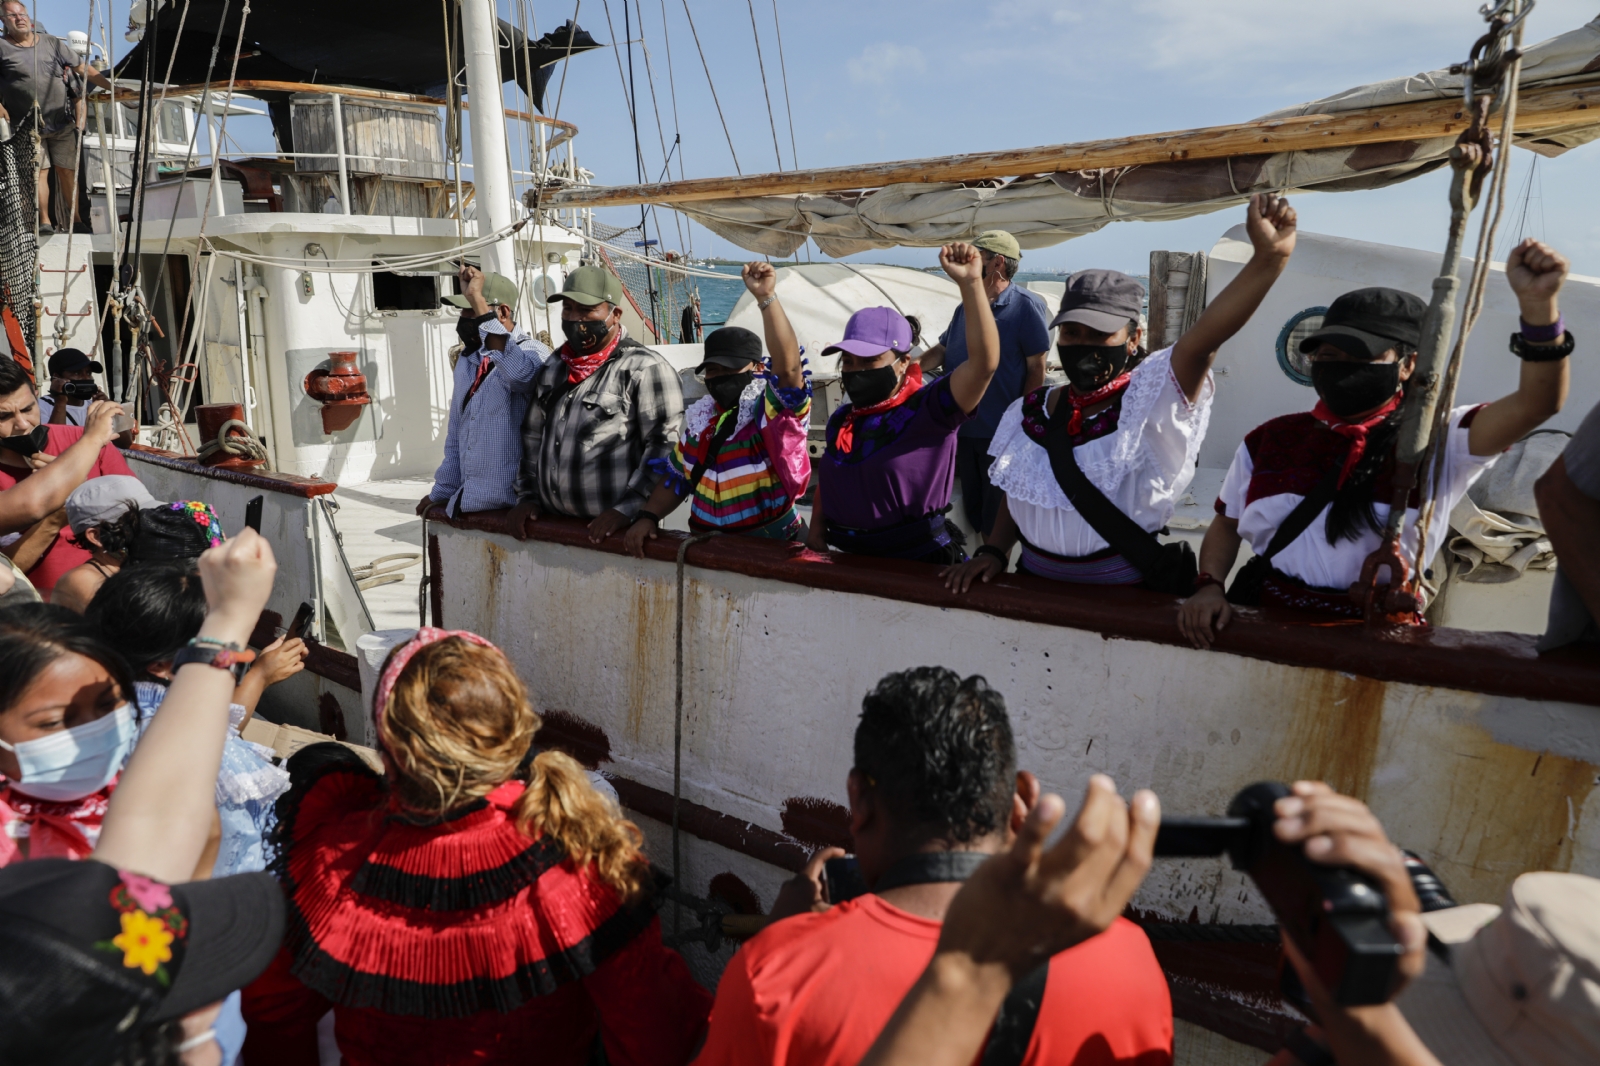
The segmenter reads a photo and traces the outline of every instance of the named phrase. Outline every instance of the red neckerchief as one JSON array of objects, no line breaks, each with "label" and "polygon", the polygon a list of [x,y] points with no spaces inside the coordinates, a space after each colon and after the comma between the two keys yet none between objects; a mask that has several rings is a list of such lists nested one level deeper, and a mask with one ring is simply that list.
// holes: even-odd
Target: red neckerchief
[{"label": "red neckerchief", "polygon": [[1124,372],[1107,384],[1087,394],[1079,395],[1074,387],[1069,385],[1064,391],[1064,397],[1072,407],[1067,429],[1069,436],[1076,436],[1081,430],[1084,409],[1095,405],[1116,395],[1126,388],[1130,380],[1131,372]]},{"label": "red neckerchief", "polygon": [[876,404],[857,409],[853,405],[842,421],[835,439],[835,448],[840,455],[849,454],[853,445],[853,431],[856,422],[864,417],[893,409],[903,403],[922,386],[923,378],[920,362],[912,365],[904,377],[898,390],[889,398]]},{"label": "red neckerchief", "polygon": [[[64,857],[74,859],[84,859],[94,850],[84,829],[98,829],[102,824],[115,782],[105,788],[79,800],[62,802],[40,800],[20,793],[15,786],[0,789],[0,823],[23,822],[29,826],[29,858]],[[0,866],[16,859],[18,855],[4,853],[7,848],[20,853],[20,848],[8,833],[0,837]]]},{"label": "red neckerchief", "polygon": [[574,351],[570,342],[564,343],[556,353],[567,365],[569,369],[568,379],[570,384],[577,385],[598,370],[612,354],[620,342],[623,333],[619,328],[612,340],[599,350],[589,355],[578,354]]},{"label": "red neckerchief", "polygon": [[463,402],[463,407],[474,397],[486,375],[494,366],[494,360],[485,351],[476,372],[474,380]]},{"label": "red neckerchief", "polygon": [[1370,430],[1385,420],[1400,405],[1404,393],[1397,393],[1391,400],[1363,421],[1355,423],[1347,421],[1332,413],[1320,399],[1311,414],[1336,434],[1350,440],[1351,444],[1338,479],[1338,487],[1342,487],[1350,473],[1363,456]]}]

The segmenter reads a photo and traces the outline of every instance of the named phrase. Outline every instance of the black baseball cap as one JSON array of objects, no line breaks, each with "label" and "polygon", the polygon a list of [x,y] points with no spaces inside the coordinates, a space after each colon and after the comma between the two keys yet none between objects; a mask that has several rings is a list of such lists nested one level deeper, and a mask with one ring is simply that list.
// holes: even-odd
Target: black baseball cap
[{"label": "black baseball cap", "polygon": [[93,860],[37,859],[0,869],[0,1062],[98,1064],[121,1058],[140,1033],[220,1000],[261,974],[278,952],[284,929],[285,905],[281,887],[268,874],[252,873],[170,886]]},{"label": "black baseball cap", "polygon": [[762,340],[751,330],[735,326],[726,326],[715,330],[705,337],[703,362],[701,368],[708,364],[716,364],[740,371],[752,362],[760,364],[763,360]]},{"label": "black baseball cap", "polygon": [[1428,308],[1427,302],[1414,294],[1391,288],[1373,287],[1353,291],[1339,296],[1329,307],[1318,330],[1302,340],[1299,345],[1300,354],[1310,354],[1324,342],[1358,358],[1374,359],[1400,342],[1415,348],[1420,345],[1422,323]]},{"label": "black baseball cap", "polygon": [[1132,277],[1114,270],[1091,269],[1078,272],[1069,278],[1062,296],[1058,313],[1049,325],[1052,330],[1067,322],[1076,322],[1102,333],[1113,333],[1141,319],[1145,288]]},{"label": "black baseball cap", "polygon": [[92,360],[80,350],[75,348],[64,348],[51,355],[48,361],[48,370],[53,377],[86,369],[96,373],[104,372],[101,362]]}]

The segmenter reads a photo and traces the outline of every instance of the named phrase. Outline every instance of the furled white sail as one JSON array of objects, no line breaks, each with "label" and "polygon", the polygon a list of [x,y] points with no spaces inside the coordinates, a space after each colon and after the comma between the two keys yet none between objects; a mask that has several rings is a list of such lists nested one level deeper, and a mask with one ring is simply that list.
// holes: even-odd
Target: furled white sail
[{"label": "furled white sail", "polygon": [[[721,236],[753,252],[789,256],[810,237],[826,255],[837,256],[898,245],[927,247],[967,238],[992,227],[1010,230],[1024,248],[1043,247],[1094,231],[1113,221],[1178,219],[1238,205],[1259,191],[1341,191],[1377,188],[1413,178],[1445,164],[1454,136],[1426,139],[1067,172],[971,183],[901,183],[868,192],[735,197],[670,204]],[[1264,120],[1339,113],[1460,96],[1463,77],[1441,70],[1364,85],[1263,116]],[[1523,62],[1522,89],[1600,80],[1600,23],[1599,19],[1530,48]],[[1594,120],[1518,136],[1517,143],[1549,157],[1600,137],[1600,111]]]}]

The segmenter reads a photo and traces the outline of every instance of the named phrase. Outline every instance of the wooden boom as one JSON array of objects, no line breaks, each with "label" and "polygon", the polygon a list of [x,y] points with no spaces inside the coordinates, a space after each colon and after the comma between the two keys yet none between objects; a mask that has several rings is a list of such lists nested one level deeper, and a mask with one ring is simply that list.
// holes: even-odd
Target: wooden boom
[{"label": "wooden boom", "polygon": [[[1459,134],[1470,122],[1458,95],[1447,98],[1332,114],[1320,114],[1069,144],[876,164],[617,186],[570,186],[545,194],[541,207],[564,208],[687,202],[734,197],[874,189],[891,184],[957,182],[1025,175],[1430,139]],[[1525,88],[1519,95],[1516,131],[1535,132],[1600,120],[1600,85],[1591,83]]]}]

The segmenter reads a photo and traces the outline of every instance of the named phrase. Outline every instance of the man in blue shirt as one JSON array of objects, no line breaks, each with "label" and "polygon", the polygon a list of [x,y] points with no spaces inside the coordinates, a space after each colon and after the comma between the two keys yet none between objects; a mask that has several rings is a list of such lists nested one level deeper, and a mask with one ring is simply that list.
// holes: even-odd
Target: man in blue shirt
[{"label": "man in blue shirt", "polygon": [[454,386],[444,452],[431,493],[419,502],[416,513],[423,514],[435,504],[445,504],[450,515],[512,507],[517,501],[514,485],[522,460],[522,426],[532,392],[534,378],[551,352],[516,327],[513,316],[519,295],[517,287],[506,277],[465,264],[459,274],[461,295],[445,297],[443,303],[463,310],[456,328],[463,345],[454,365]]},{"label": "man in blue shirt", "polygon": [[[985,286],[1000,336],[1001,350],[999,367],[979,405],[959,430],[956,470],[962,489],[964,511],[970,524],[981,536],[989,533],[1003,495],[990,484],[988,472],[992,457],[987,453],[1003,412],[1016,400],[1044,383],[1047,355],[1050,349],[1049,310],[1043,297],[1011,282],[1018,270],[1021,253],[1017,240],[1007,231],[993,230],[982,233],[971,243],[982,252]],[[943,366],[946,373],[967,361],[964,310],[959,304],[939,343],[927,351],[920,362],[926,374]]]}]

